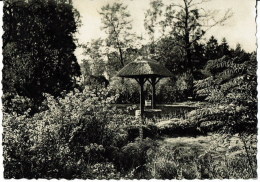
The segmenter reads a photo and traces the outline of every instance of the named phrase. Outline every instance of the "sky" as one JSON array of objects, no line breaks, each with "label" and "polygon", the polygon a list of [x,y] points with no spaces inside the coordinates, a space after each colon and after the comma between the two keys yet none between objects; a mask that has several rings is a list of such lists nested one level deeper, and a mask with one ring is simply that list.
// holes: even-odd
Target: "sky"
[{"label": "sky", "polygon": [[[233,16],[225,22],[226,23],[222,26],[219,25],[211,29],[207,33],[205,37],[207,40],[212,34],[219,42],[225,37],[231,48],[235,47],[237,43],[240,43],[242,48],[247,51],[251,52],[256,50],[256,28],[255,19],[256,13],[255,9],[256,1],[254,0],[212,0],[206,3],[205,2],[203,8],[213,10],[218,10],[220,15],[224,13],[227,9],[231,9]],[[128,6],[128,10],[130,13],[133,20],[133,31],[137,33],[138,35],[145,34],[144,24],[143,26],[144,15],[146,11],[149,7],[150,0],[73,0],[73,5],[79,12],[81,16],[82,25],[76,35],[79,43],[87,43],[92,39],[96,39],[101,37],[105,37],[104,32],[100,29],[101,25],[101,17],[99,14],[101,7],[107,4],[111,4],[114,2],[121,2]],[[81,48],[77,48],[75,52],[79,62],[84,58]],[[170,2],[177,2],[181,0],[163,0],[166,4]]]}]

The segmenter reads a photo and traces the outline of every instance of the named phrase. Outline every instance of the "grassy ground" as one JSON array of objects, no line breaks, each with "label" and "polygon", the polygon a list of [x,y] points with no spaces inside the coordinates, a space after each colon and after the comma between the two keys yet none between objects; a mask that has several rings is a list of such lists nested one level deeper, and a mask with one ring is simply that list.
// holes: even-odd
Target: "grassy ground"
[{"label": "grassy ground", "polygon": [[[149,153],[146,166],[148,173],[147,179],[153,178],[160,179],[245,179],[256,178],[257,176],[256,172],[257,168],[256,154],[257,150],[256,146],[257,144],[255,135],[250,138],[247,137],[242,141],[238,135],[231,136],[226,134],[214,134],[208,133],[204,135],[191,133],[194,131],[188,131],[188,135],[183,135],[182,127],[186,131],[190,128],[186,126],[188,119],[185,123],[185,116],[188,112],[203,105],[203,103],[192,103],[180,103],[172,105],[158,105],[158,108],[163,110],[162,116],[152,121],[156,123],[175,118],[173,125],[168,124],[171,130],[167,133],[160,126],[160,139],[156,140],[158,143],[158,147],[154,151]],[[119,108],[125,109],[127,105],[118,105]],[[134,109],[132,114],[131,112],[128,113],[134,115]]]},{"label": "grassy ground", "polygon": [[[237,179],[240,178],[244,179],[256,177],[256,141],[248,145],[248,156],[245,150],[243,143],[238,136],[227,136],[215,134],[214,135],[193,137],[166,137],[159,140],[160,149],[158,150],[151,163],[154,167],[150,170],[154,171],[154,178],[162,178],[163,176],[169,179],[175,178],[180,179],[186,178],[187,179],[193,179],[197,178],[202,179],[228,179],[233,178]],[[165,171],[169,171],[166,174]]]},{"label": "grassy ground", "polygon": [[[244,154],[245,154],[244,145],[242,141],[238,136],[239,135],[231,136],[225,136],[217,134],[213,134],[215,135],[202,136],[192,137],[178,137],[170,138],[166,137],[159,141],[161,145],[169,146],[175,148],[181,147],[186,149],[195,150],[202,154],[206,152],[210,152],[216,155],[222,155],[222,156],[226,154],[230,156],[237,155],[238,151]],[[248,145],[249,151],[250,152],[252,152],[252,150],[256,149],[257,145],[256,140],[249,146]],[[256,138],[256,136],[253,137]]]},{"label": "grassy ground", "polygon": [[176,147],[180,146],[188,148],[197,148],[201,150],[205,150],[209,147],[212,136],[199,136],[197,137],[181,137],[169,138],[165,138],[161,141],[159,142],[163,145],[167,145],[171,146]]}]

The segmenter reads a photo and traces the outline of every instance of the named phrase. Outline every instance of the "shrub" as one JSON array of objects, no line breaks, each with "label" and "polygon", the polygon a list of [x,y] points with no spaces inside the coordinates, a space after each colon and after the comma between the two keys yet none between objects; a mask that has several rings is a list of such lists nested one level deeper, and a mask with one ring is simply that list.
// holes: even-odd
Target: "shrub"
[{"label": "shrub", "polygon": [[88,179],[119,179],[121,174],[116,170],[114,165],[112,164],[114,163],[97,163],[88,167],[88,173],[84,175],[84,174],[79,178]]},{"label": "shrub", "polygon": [[3,106],[3,112],[12,113],[14,112],[20,114],[20,115],[25,113],[26,111],[30,111],[26,114],[33,114],[41,109],[39,106],[42,100],[38,99],[38,102],[34,101],[34,100],[29,98],[25,96],[19,96],[17,93],[16,95],[11,93],[5,93],[2,98]]},{"label": "shrub", "polygon": [[190,115],[190,119],[200,123],[205,122],[218,121],[222,122],[223,127],[219,127],[222,131],[235,134],[238,133],[257,133],[257,89],[256,91],[257,81],[256,73],[257,65],[256,56],[254,52],[249,59],[245,60],[236,56],[235,58],[224,57],[220,59],[211,60],[205,68],[209,75],[206,79],[200,80],[195,83],[196,95],[200,97],[204,97],[207,102],[208,100],[208,106],[203,108],[198,109]]},{"label": "shrub", "polygon": [[181,147],[160,146],[156,151],[151,153],[148,157],[149,161],[147,164],[147,168],[152,178],[161,179],[183,179],[181,178],[191,179],[198,178],[197,171],[197,163],[196,159],[198,155],[196,150],[190,150],[189,148]]},{"label": "shrub", "polygon": [[186,95],[185,95],[183,90],[180,89],[182,88],[177,87],[175,83],[176,82],[172,83],[172,81],[168,81],[165,83],[159,84],[158,88],[157,89],[157,99],[158,103],[165,104],[165,103],[169,103],[178,102],[186,100]]},{"label": "shrub", "polygon": [[[32,117],[24,115],[4,113],[3,127],[4,131],[3,136],[4,158],[4,172],[5,178],[64,178],[62,177],[71,178],[87,169],[86,167],[98,162],[101,163],[107,160],[105,153],[108,146],[122,147],[126,142],[127,134],[121,127],[127,124],[127,117],[122,114],[109,103],[115,102],[116,96],[109,97],[106,90],[100,90],[96,93],[86,88],[81,92],[75,90],[65,95],[61,98],[56,99],[46,93],[46,100],[47,110],[36,114]],[[77,163],[83,163],[87,166],[80,165]]]},{"label": "shrub", "polygon": [[114,77],[111,81],[109,87],[109,91],[111,95],[113,95],[118,94],[118,98],[116,102],[120,104],[133,103],[139,103],[139,87],[138,83],[134,80],[126,78],[122,79],[123,78],[118,78]]},{"label": "shrub", "polygon": [[[157,143],[154,141],[150,139],[147,138],[143,140],[138,140],[134,142],[129,143],[122,148],[121,151],[121,155],[120,159],[121,167],[125,171],[130,171],[128,170],[132,169],[136,170],[133,172],[138,173],[142,172],[143,169],[144,171],[144,165],[146,164],[147,160],[147,151],[150,150],[151,150],[157,146]],[[139,175],[137,174],[133,175],[135,176],[135,177]]]}]

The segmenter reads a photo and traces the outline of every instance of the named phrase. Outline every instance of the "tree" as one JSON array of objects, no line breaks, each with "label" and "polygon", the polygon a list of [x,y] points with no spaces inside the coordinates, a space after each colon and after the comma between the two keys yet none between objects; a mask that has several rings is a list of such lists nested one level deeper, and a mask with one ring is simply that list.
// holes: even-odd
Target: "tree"
[{"label": "tree", "polygon": [[194,68],[193,75],[194,80],[199,80],[203,78],[205,78],[201,72],[201,71],[205,66],[208,60],[207,59],[205,55],[205,45],[206,44],[197,42],[195,43],[194,43],[191,55],[192,55],[191,59],[193,60],[193,64]]},{"label": "tree", "polygon": [[[193,95],[193,75],[194,63],[192,59],[192,51],[195,43],[197,43],[205,34],[209,29],[217,25],[222,24],[231,16],[231,12],[229,10],[225,12],[224,16],[217,20],[213,15],[217,14],[212,11],[207,11],[199,6],[208,1],[206,0],[197,1],[195,0],[182,0],[181,4],[172,3],[166,6],[165,7],[163,20],[159,23],[163,28],[163,32],[165,32],[165,36],[171,37],[172,43],[167,45],[170,47],[179,47],[182,49],[184,60],[183,64],[186,69],[186,74],[190,75],[190,79],[189,83],[190,87],[190,95]],[[159,14],[155,13],[156,14],[150,14],[150,16],[156,16]],[[163,6],[158,6],[155,8],[162,7]],[[152,3],[152,8],[153,6],[154,0]]]},{"label": "tree", "polygon": [[102,29],[105,30],[106,34],[107,34],[107,38],[105,39],[106,45],[109,49],[107,49],[108,51],[108,61],[117,60],[120,64],[120,68],[121,68],[125,65],[128,60],[126,54],[127,54],[127,50],[132,49],[132,45],[134,37],[134,36],[131,32],[132,27],[131,22],[130,15],[127,10],[127,6],[125,6],[121,3],[113,3],[112,5],[108,4],[102,7],[101,10],[100,14],[102,18],[102,25],[103,23]]},{"label": "tree", "polygon": [[86,85],[92,85],[92,88],[99,89],[103,87],[107,87],[109,83],[109,82],[105,76],[107,71],[107,56],[105,55],[104,48],[104,40],[100,39],[93,40],[87,44],[83,45],[84,50],[83,54],[87,56],[87,58],[83,60],[81,65],[82,75],[84,80],[83,84]]},{"label": "tree", "polygon": [[80,75],[79,67],[74,52],[76,47],[73,35],[76,32],[79,25],[79,14],[70,4],[58,2],[51,0],[46,1],[42,0],[20,1],[11,1],[8,0],[4,2],[4,15],[3,19],[4,23],[3,28],[5,32],[3,36],[3,61],[4,65],[3,72],[3,90],[4,94],[10,92],[14,95],[17,94],[31,98],[36,102],[40,102],[43,97],[41,93],[49,93],[57,97],[63,90],[71,90],[75,85],[75,77]]},{"label": "tree", "polygon": [[157,28],[160,20],[159,19],[162,14],[163,13],[162,8],[164,5],[161,0],[156,0],[158,1],[151,1],[150,6],[151,4],[151,8],[147,10],[147,11],[145,14],[144,26],[149,36],[150,42],[150,53],[154,53],[155,45],[155,35],[158,31]]},{"label": "tree", "polygon": [[230,55],[229,45],[228,44],[225,37],[224,39],[223,37],[221,44],[219,46],[219,52],[220,56],[218,57],[226,56]]},{"label": "tree", "polygon": [[235,49],[231,49],[230,52],[231,57],[236,57],[240,58],[238,60],[242,61],[242,62],[246,60],[249,60],[250,58],[250,54],[246,52],[244,52],[246,51],[242,49],[240,44],[237,44]]},{"label": "tree", "polygon": [[103,75],[106,69],[105,63],[106,59],[105,53],[103,49],[104,49],[104,42],[103,40],[99,38],[100,39],[93,40],[89,43],[85,45],[83,45],[84,50],[83,55],[87,56],[87,58],[82,62],[88,62],[90,68],[89,72],[85,72],[89,75],[91,75],[98,76]]},{"label": "tree", "polygon": [[205,48],[205,55],[206,59],[210,60],[219,58],[218,55],[218,51],[219,45],[217,39],[216,40],[214,36],[211,36],[209,40],[207,42]]}]

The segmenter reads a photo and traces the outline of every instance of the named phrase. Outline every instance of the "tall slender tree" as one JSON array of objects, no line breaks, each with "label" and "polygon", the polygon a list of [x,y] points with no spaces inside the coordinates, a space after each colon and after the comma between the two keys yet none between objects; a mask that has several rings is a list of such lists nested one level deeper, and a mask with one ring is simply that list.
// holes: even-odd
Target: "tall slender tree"
[{"label": "tall slender tree", "polygon": [[122,67],[125,65],[126,61],[126,57],[127,49],[132,48],[133,38],[134,40],[134,34],[131,32],[132,28],[131,20],[129,12],[127,10],[127,6],[126,6],[121,3],[117,3],[117,2],[112,4],[108,4],[102,7],[101,10],[100,14],[102,18],[102,25],[103,23],[102,30],[106,31],[107,37],[105,40],[109,51],[108,54],[114,58],[112,59],[117,59],[121,66]]},{"label": "tall slender tree", "polygon": [[[181,0],[181,3],[172,3],[168,5],[164,6],[165,7],[163,15],[163,20],[159,23],[163,27],[163,31],[165,35],[171,38],[172,43],[167,45],[170,47],[180,47],[183,51],[184,62],[183,63],[187,74],[190,75],[190,96],[193,92],[193,72],[194,64],[192,59],[192,55],[194,44],[201,40],[205,33],[213,27],[217,25],[223,24],[232,14],[230,10],[227,10],[221,18],[217,19],[215,18],[216,12],[214,11],[205,10],[201,5],[207,2],[209,0]],[[148,15],[153,16],[158,16],[158,13],[147,13]],[[154,0],[151,4],[154,10]],[[163,6],[159,5],[155,8],[162,8]]]},{"label": "tall slender tree", "polygon": [[222,56],[226,55],[226,56],[230,55],[229,45],[228,44],[226,38],[223,38],[221,44],[219,46],[219,54]]},{"label": "tall slender tree", "polygon": [[218,55],[220,54],[218,53],[219,45],[217,39],[213,36],[211,36],[209,40],[206,42],[205,49],[205,55],[206,59],[210,60],[219,58]]}]

